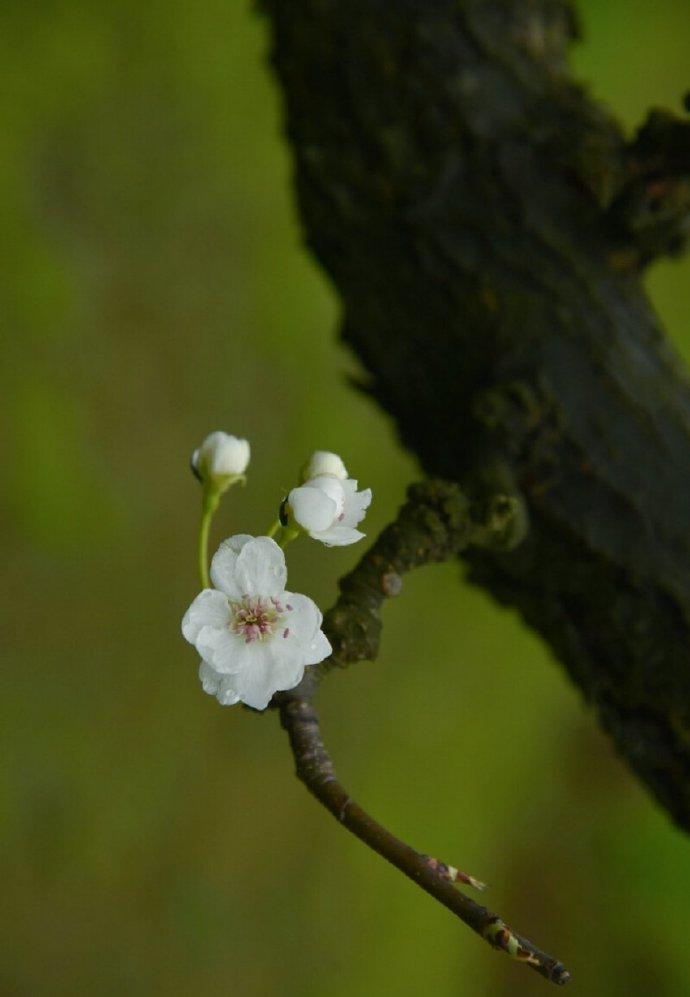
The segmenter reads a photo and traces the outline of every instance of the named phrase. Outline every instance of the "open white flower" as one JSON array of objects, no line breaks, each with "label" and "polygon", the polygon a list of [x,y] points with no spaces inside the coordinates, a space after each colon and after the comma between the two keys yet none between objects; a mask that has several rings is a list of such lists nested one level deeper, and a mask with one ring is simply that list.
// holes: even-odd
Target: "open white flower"
[{"label": "open white flower", "polygon": [[345,546],[356,542],[366,535],[355,528],[363,518],[372,498],[372,493],[369,488],[358,493],[356,480],[347,478],[343,480],[329,474],[322,474],[308,481],[303,485],[292,490],[288,496],[288,503],[295,521],[313,538],[322,542],[327,546]]},{"label": "open white flower", "polygon": [[214,431],[206,437],[199,448],[194,451],[191,458],[192,470],[202,483],[210,486],[220,492],[225,491],[231,483],[244,475],[250,459],[250,446],[247,440],[238,438],[222,431]]},{"label": "open white flower", "polygon": [[299,683],[307,666],[318,663],[332,653],[330,643],[321,629],[322,613],[308,596],[285,591],[287,571],[283,552],[273,539],[240,534],[224,540],[212,560],[210,574],[214,588],[204,589],[191,604],[182,621],[182,635],[196,647],[202,659],[199,674],[205,692],[216,696],[221,705],[232,705],[240,701],[258,710],[264,710],[275,692],[290,689]]},{"label": "open white flower", "polygon": [[340,480],[344,480],[348,478],[348,472],[340,456],[332,452],[317,450],[312,455],[310,459],[303,469],[302,474],[302,481],[306,482],[323,475],[332,475]]}]

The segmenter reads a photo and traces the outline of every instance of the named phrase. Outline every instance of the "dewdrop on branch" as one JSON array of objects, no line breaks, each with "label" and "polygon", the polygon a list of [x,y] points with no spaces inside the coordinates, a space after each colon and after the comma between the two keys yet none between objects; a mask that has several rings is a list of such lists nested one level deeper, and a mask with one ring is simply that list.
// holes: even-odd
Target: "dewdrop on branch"
[{"label": "dewdrop on branch", "polygon": [[243,479],[250,460],[250,446],[248,441],[221,431],[215,431],[208,435],[191,456],[191,470],[207,490],[222,494],[232,484]]},{"label": "dewdrop on branch", "polygon": [[286,591],[287,571],[283,552],[275,541],[265,536],[255,537],[239,534],[224,541],[214,556],[211,565],[210,577],[213,587],[205,588],[190,605],[182,621],[182,632],[185,639],[195,646],[201,657],[199,675],[204,691],[215,696],[223,706],[242,702],[258,710],[265,709],[275,692],[291,689],[301,681],[306,667],[318,663],[332,653],[331,645],[321,629],[322,615],[315,603],[305,595]]},{"label": "dewdrop on branch", "polygon": [[364,516],[372,498],[371,489],[357,491],[357,480],[348,478],[344,463],[337,455],[324,451],[316,451],[306,466],[305,472],[316,470],[320,472],[289,493],[285,510],[290,518],[313,538],[329,546],[345,546],[356,542],[366,535],[356,528]]}]

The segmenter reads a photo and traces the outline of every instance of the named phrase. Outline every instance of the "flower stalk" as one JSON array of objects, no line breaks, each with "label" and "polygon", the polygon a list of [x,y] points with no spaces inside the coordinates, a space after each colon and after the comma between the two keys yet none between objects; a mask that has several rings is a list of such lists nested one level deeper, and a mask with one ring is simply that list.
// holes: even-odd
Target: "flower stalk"
[{"label": "flower stalk", "polygon": [[221,497],[219,492],[204,490],[202,501],[202,511],[199,531],[198,552],[198,559],[199,575],[202,589],[210,588],[210,583],[208,565],[208,550],[210,527],[214,514],[218,507]]}]

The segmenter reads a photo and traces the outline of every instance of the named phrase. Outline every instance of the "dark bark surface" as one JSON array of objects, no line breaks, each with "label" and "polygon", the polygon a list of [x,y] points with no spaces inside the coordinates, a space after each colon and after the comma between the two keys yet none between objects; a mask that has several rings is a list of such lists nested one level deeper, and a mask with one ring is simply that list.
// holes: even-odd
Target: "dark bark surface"
[{"label": "dark bark surface", "polygon": [[575,32],[573,12],[565,0],[263,0],[273,27],[274,63],[284,89],[300,207],[309,244],[343,298],[344,336],[372,375],[367,390],[393,415],[402,439],[429,474],[457,481],[473,496],[506,491],[523,503],[528,524],[524,540],[511,550],[466,553],[471,578],[514,607],[547,639],[597,712],[624,757],[680,825],[690,829],[690,387],[640,286],[640,270],[659,254],[680,249],[688,216],[690,131],[685,121],[654,113],[632,142],[568,76],[565,55]]}]

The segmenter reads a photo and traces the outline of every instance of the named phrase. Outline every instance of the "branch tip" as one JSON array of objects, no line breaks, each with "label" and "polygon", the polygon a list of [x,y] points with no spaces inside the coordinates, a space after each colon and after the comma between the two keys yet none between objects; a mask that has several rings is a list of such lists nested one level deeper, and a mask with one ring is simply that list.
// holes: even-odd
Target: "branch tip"
[{"label": "branch tip", "polygon": [[[296,766],[296,774],[318,801],[347,829],[453,913],[494,948],[502,950],[512,958],[527,965],[545,978],[559,985],[569,982],[570,976],[561,963],[541,951],[528,940],[514,933],[499,916],[479,905],[454,887],[454,882],[462,877],[454,868],[415,851],[377,822],[353,800],[336,777],[332,761],[323,743],[317,714],[311,702],[286,692],[280,702],[281,723],[288,734]],[[478,883],[472,877],[466,877],[471,886]]]}]

